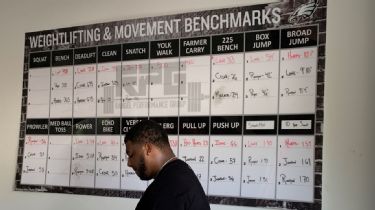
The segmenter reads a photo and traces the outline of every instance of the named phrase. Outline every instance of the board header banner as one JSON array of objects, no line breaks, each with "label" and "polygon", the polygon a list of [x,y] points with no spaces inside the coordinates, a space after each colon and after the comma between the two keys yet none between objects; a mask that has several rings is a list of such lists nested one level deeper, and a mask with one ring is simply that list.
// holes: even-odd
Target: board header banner
[{"label": "board header banner", "polygon": [[239,32],[263,29],[280,25],[281,19],[281,8],[276,6],[272,7],[267,4],[260,5],[223,9],[164,16],[143,18],[95,24],[84,26],[73,27],[27,33],[26,36],[26,43],[31,49],[40,50],[53,49],[70,46],[80,47],[99,44],[105,42],[112,43],[123,43],[143,41],[171,39],[174,38],[208,35],[213,34]]}]

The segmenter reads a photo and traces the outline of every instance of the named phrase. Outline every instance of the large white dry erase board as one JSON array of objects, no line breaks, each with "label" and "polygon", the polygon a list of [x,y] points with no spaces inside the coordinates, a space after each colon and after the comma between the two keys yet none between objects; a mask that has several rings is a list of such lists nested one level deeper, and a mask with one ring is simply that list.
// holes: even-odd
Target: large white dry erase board
[{"label": "large white dry erase board", "polygon": [[150,183],[138,179],[133,170],[128,167],[123,139],[131,126],[143,119],[152,119],[160,123],[168,132],[171,146],[175,154],[192,167],[200,181],[211,203],[252,206],[316,209],[321,209],[321,185],[323,102],[324,90],[326,1],[284,1],[280,3],[257,5],[120,21],[26,33],[25,42],[24,78],[16,190],[69,193],[110,196],[139,197]]}]

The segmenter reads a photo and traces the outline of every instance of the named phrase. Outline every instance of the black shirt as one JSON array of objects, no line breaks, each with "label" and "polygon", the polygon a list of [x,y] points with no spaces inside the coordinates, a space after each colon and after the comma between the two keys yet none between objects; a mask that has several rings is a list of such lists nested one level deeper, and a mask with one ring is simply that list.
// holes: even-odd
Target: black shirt
[{"label": "black shirt", "polygon": [[178,159],[168,163],[163,167],[154,180],[148,187],[137,205],[136,210],[210,210],[210,207],[203,189],[198,179],[193,171],[184,161]]}]

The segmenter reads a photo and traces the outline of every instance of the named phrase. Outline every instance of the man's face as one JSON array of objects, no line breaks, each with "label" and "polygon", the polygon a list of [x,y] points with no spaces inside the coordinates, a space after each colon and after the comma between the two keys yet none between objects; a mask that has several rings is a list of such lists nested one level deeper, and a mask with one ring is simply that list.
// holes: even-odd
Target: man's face
[{"label": "man's face", "polygon": [[149,180],[153,177],[150,177],[147,173],[146,165],[145,160],[145,155],[144,148],[142,144],[133,143],[129,140],[126,144],[126,153],[128,157],[128,166],[132,168],[140,179],[143,180]]}]

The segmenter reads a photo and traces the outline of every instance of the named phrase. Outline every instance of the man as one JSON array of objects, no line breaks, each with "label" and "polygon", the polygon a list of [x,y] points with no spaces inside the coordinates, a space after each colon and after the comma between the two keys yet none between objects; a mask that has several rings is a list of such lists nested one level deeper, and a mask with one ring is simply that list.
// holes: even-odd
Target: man
[{"label": "man", "polygon": [[137,205],[136,210],[209,210],[210,208],[207,198],[201,185],[195,174],[189,166],[183,161],[178,159],[174,154],[170,146],[167,134],[159,124],[150,120],[145,120],[140,122],[131,128],[125,137],[126,153],[128,156],[128,166],[133,168],[137,175],[143,180],[155,179],[148,187]]}]

